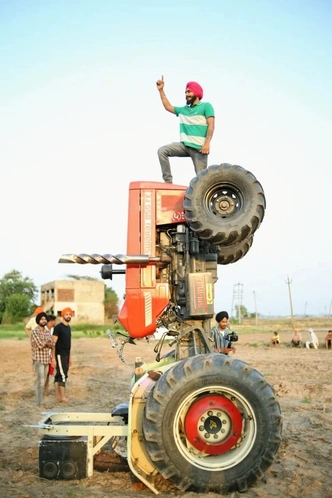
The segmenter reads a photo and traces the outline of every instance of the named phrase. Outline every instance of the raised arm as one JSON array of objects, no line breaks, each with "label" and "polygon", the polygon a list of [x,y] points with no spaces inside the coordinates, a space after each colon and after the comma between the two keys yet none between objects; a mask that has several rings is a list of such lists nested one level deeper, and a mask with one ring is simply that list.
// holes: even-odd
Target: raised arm
[{"label": "raised arm", "polygon": [[156,84],[160,95],[161,101],[164,107],[167,111],[172,113],[175,114],[174,108],[170,103],[167,98],[164,91],[164,77],[162,76],[160,80],[157,80]]}]

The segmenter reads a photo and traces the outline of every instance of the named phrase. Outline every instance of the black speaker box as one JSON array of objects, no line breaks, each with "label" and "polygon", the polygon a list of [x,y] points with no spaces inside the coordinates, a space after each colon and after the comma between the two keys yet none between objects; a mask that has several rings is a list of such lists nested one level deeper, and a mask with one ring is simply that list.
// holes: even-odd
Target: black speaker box
[{"label": "black speaker box", "polygon": [[66,480],[75,479],[82,479],[87,477],[87,437],[77,437],[57,436],[53,437],[49,436],[44,436],[39,442],[39,476],[48,479],[62,479]]}]

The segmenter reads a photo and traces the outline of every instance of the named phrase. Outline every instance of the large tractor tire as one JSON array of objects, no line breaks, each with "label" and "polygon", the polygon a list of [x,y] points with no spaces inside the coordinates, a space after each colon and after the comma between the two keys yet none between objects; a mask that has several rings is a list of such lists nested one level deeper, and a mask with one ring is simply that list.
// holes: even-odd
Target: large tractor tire
[{"label": "large tractor tire", "polygon": [[200,238],[216,244],[231,245],[247,238],[257,230],[264,218],[266,203],[263,188],[254,175],[240,166],[225,163],[220,165],[213,165],[202,171],[196,177],[192,179],[185,193],[184,204],[185,215],[189,226]]},{"label": "large tractor tire", "polygon": [[148,396],[143,419],[143,430],[148,454],[159,473],[180,489],[204,493],[208,492],[227,493],[233,491],[245,491],[247,487],[261,477],[272,463],[280,443],[282,426],[280,408],[272,389],[259,372],[242,361],[222,354],[213,353],[206,355],[198,355],[179,362],[162,375]]},{"label": "large tractor tire", "polygon": [[248,252],[252,245],[254,236],[253,235],[248,238],[241,241],[230,246],[219,246],[217,253],[217,263],[221,265],[225,265],[237,262],[245,256]]}]

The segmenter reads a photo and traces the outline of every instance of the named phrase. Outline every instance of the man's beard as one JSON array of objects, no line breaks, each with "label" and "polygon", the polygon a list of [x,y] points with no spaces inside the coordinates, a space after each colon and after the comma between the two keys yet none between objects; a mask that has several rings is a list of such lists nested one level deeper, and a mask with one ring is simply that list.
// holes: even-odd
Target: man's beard
[{"label": "man's beard", "polygon": [[71,321],[71,317],[66,317],[64,320],[69,323]]},{"label": "man's beard", "polygon": [[191,97],[186,97],[186,101],[187,105],[192,105],[196,98],[195,96]]}]

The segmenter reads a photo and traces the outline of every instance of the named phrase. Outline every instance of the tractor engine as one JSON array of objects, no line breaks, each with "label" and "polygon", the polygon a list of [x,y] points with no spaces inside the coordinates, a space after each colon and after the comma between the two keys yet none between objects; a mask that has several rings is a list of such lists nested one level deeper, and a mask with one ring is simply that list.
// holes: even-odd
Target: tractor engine
[{"label": "tractor engine", "polygon": [[167,282],[170,290],[170,302],[157,321],[171,331],[183,329],[184,324],[191,325],[208,321],[213,317],[214,310],[213,306],[214,300],[214,285],[217,280],[217,254],[210,252],[213,248],[212,244],[200,240],[184,223],[171,227],[160,227],[157,232],[157,248],[163,261],[169,261],[162,264],[157,269],[157,277],[160,282]]},{"label": "tractor engine", "polygon": [[[189,327],[203,327],[208,332],[209,322],[213,315],[214,285],[217,279],[217,254],[212,252],[212,244],[199,239],[197,235],[190,230],[185,220],[183,205],[186,187],[163,183],[132,182],[129,188],[128,227],[127,254],[146,255],[149,259],[147,264],[141,265],[126,263],[126,290],[125,301],[118,317],[120,322],[133,338],[142,338],[154,333],[157,327],[162,326],[166,327],[171,335],[177,335]],[[113,274],[109,267],[102,269],[102,276]]]}]

